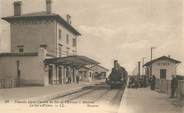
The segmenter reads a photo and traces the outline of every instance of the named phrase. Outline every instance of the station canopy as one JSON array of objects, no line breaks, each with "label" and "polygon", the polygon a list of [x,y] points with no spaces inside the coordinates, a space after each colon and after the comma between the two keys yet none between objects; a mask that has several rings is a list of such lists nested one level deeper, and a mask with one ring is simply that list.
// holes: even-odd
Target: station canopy
[{"label": "station canopy", "polygon": [[74,56],[61,57],[55,58],[45,59],[44,63],[47,64],[53,64],[67,66],[78,66],[76,67],[80,66],[78,67],[82,66],[91,65],[96,65],[100,63],[92,59],[85,56],[81,56],[77,55]]}]

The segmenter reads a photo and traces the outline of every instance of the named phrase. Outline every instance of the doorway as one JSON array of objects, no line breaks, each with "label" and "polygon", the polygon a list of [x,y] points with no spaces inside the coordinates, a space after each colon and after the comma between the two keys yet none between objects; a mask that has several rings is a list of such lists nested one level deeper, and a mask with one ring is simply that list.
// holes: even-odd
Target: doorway
[{"label": "doorway", "polygon": [[72,75],[73,83],[75,82],[75,69],[73,67],[72,71]]},{"label": "doorway", "polygon": [[20,61],[18,59],[16,63],[17,63],[17,87],[20,87],[21,83],[20,79],[21,75],[20,65]]},{"label": "doorway", "polygon": [[53,66],[49,65],[49,73],[48,71],[49,84],[52,84],[53,80]]},{"label": "doorway", "polygon": [[64,83],[62,81],[62,69],[63,68],[59,67],[59,84],[60,84]]}]

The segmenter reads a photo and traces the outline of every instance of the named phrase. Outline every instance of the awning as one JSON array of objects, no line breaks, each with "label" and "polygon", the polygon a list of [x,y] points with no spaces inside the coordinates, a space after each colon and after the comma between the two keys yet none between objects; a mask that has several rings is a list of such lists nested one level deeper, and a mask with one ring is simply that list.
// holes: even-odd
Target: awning
[{"label": "awning", "polygon": [[92,59],[85,56],[74,55],[76,56],[71,56],[63,57],[53,58],[47,59],[43,62],[46,64],[51,64],[62,65],[66,66],[64,65],[75,66],[79,66],[92,65],[96,65],[100,63]]}]

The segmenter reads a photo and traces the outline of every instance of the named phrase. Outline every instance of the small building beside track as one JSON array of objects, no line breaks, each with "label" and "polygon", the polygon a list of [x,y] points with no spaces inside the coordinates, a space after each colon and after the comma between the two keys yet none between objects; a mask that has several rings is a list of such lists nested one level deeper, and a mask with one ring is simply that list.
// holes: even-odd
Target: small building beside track
[{"label": "small building beside track", "polygon": [[158,79],[163,79],[170,80],[172,79],[172,75],[177,75],[177,69],[178,65],[182,62],[180,61],[179,61],[170,57],[165,56],[161,56],[163,57],[160,57],[148,62],[145,65],[144,63],[144,67],[146,67],[146,75],[150,76],[152,75],[156,75],[154,76]]}]

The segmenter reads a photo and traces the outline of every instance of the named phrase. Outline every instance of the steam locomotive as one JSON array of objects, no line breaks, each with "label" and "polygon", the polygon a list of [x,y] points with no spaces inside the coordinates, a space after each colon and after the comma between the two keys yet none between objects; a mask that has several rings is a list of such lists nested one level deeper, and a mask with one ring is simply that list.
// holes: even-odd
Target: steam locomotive
[{"label": "steam locomotive", "polygon": [[114,63],[114,67],[113,67],[111,72],[109,76],[106,80],[106,82],[109,86],[110,84],[111,89],[116,88],[125,88],[126,84],[127,84],[128,74],[128,73],[124,67],[120,66],[117,60],[115,60]]}]

